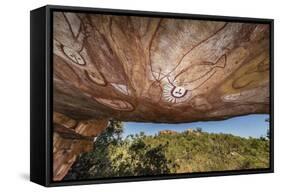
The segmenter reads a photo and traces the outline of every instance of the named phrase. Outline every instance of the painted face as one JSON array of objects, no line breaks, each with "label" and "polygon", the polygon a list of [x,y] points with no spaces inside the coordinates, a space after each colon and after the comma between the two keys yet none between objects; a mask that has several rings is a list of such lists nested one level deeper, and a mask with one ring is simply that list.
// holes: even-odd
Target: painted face
[{"label": "painted face", "polygon": [[164,85],[163,96],[164,100],[165,100],[172,103],[179,103],[187,101],[191,96],[191,91],[187,90],[185,87],[177,86],[173,85],[169,83],[168,83]]},{"label": "painted face", "polygon": [[186,95],[187,91],[184,87],[179,87],[181,86],[177,87],[175,86],[171,91],[171,95],[176,98],[180,98],[185,96]]},{"label": "painted face", "polygon": [[72,49],[68,47],[64,46],[63,45],[63,49],[62,47],[64,54],[65,52],[65,55],[75,63],[81,65],[85,65],[85,62],[83,58],[79,53]]}]

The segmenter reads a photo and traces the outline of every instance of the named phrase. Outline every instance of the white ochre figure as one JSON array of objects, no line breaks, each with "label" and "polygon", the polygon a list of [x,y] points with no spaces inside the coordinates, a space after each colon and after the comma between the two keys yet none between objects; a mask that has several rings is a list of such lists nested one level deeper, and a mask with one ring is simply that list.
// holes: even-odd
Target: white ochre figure
[{"label": "white ochre figure", "polygon": [[83,58],[80,54],[80,53],[68,47],[64,46],[63,47],[62,49],[66,56],[73,62],[80,65],[85,65],[85,62]]},{"label": "white ochre figure", "polygon": [[[54,13],[55,20],[54,21],[54,26],[60,26],[55,28],[54,33],[57,38],[54,38],[54,53],[61,58],[71,65],[79,68],[79,70],[84,70],[85,76],[92,82],[96,85],[102,86],[106,86],[107,83],[103,75],[92,62],[90,57],[84,45],[92,30],[91,25],[85,21],[83,23],[81,19],[76,13]],[[61,34],[57,36],[56,34]]]},{"label": "white ochre figure", "polygon": [[189,91],[185,88],[180,86],[176,86],[170,83],[168,83],[164,85],[163,96],[164,99],[169,102],[174,103],[180,103],[186,100],[191,96],[191,92]]},{"label": "white ochre figure", "polygon": [[85,58],[83,58],[82,53],[84,48],[83,43],[86,37],[85,27],[83,25],[80,19],[76,14],[72,13],[57,13],[55,16],[59,17],[59,19],[56,19],[55,26],[61,26],[60,30],[55,31],[55,33],[62,33],[65,35],[61,36],[57,36],[54,40],[54,53],[65,59],[67,61],[69,60],[74,63],[80,65],[86,65]]},{"label": "white ochre figure", "polygon": [[163,79],[163,97],[164,101],[170,102],[173,103],[179,103],[184,102],[190,99],[192,95],[192,91],[198,88],[206,82],[216,73],[217,69],[222,69],[225,67],[226,61],[226,55],[222,55],[215,63],[209,62],[201,62],[197,64],[196,63],[190,66],[183,70],[173,78],[170,77],[170,76]]}]

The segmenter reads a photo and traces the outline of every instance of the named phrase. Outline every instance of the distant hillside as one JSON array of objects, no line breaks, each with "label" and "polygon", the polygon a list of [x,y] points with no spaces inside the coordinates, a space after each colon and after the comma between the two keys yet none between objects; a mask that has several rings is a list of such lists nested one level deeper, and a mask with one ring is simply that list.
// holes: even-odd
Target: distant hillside
[{"label": "distant hillside", "polygon": [[[201,128],[194,128],[196,129],[192,128],[187,128],[184,132],[184,133],[191,134],[199,134],[203,131],[202,130]],[[158,132],[158,135],[169,135],[181,133],[182,132],[178,132],[173,130],[165,129],[167,130],[162,130]]]},{"label": "distant hillside", "polygon": [[168,160],[175,162],[178,166],[175,172],[179,173],[190,172],[215,171],[228,170],[250,169],[257,168],[265,168],[269,167],[269,141],[265,139],[248,138],[244,138],[227,134],[212,134],[194,130],[192,131],[188,130],[184,132],[176,134],[162,134],[155,136],[145,136],[144,139],[145,143],[154,146],[161,144],[168,144],[165,153]]}]

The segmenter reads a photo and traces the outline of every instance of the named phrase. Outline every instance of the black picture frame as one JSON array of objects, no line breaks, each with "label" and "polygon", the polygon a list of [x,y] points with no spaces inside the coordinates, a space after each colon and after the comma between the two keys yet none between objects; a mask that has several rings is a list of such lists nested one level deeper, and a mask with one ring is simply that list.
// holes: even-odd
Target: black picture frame
[{"label": "black picture frame", "polygon": [[[30,83],[31,87],[30,94],[30,158],[30,179],[31,181],[44,186],[58,186],[73,185],[107,183],[137,181],[158,180],[167,179],[190,178],[200,177],[221,176],[246,174],[267,173],[274,173],[274,101],[273,78],[274,65],[274,19],[268,19],[236,17],[205,15],[159,12],[140,11],[130,10],[104,9],[97,8],[77,7],[49,5],[30,11],[30,64],[31,78]],[[148,176],[108,178],[92,180],[76,181],[69,181],[55,182],[51,180],[52,170],[52,121],[53,103],[52,99],[53,93],[52,77],[53,73],[52,64],[52,13],[55,11],[61,11],[120,15],[124,15],[173,18],[186,19],[206,20],[253,23],[261,23],[270,25],[270,167],[265,169],[213,172],[190,173],[170,175]]]}]

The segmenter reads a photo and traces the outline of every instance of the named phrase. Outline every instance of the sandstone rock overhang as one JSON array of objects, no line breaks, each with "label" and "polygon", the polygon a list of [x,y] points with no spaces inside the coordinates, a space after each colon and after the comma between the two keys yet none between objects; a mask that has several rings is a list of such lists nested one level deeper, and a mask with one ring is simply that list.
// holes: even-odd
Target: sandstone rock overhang
[{"label": "sandstone rock overhang", "polygon": [[154,18],[100,15],[94,14],[54,13],[54,24],[53,41],[54,53],[53,60],[54,82],[54,110],[76,119],[90,119],[113,118],[125,121],[141,121],[175,123],[180,122],[191,122],[201,120],[214,120],[223,119],[235,116],[256,113],[269,113],[269,25],[263,24],[190,20],[179,20],[164,18]]}]

